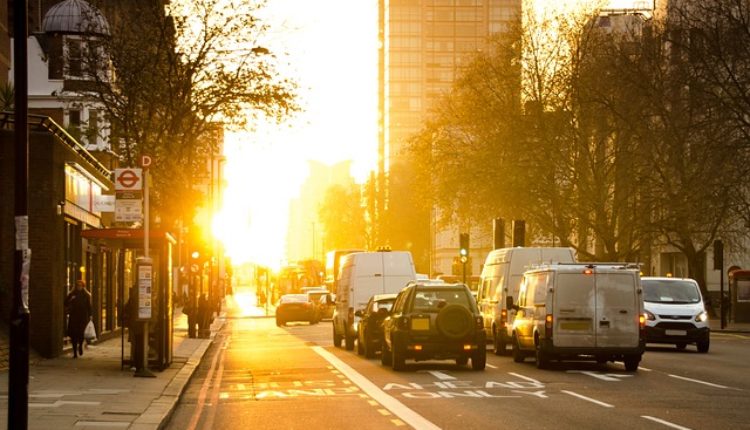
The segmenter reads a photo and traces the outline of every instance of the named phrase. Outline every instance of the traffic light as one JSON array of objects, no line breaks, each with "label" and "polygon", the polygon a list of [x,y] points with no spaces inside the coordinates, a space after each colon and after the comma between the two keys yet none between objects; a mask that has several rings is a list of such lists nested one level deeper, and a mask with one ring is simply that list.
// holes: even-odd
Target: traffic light
[{"label": "traffic light", "polygon": [[460,239],[459,254],[462,262],[466,262],[468,259],[470,247],[469,242],[469,233],[460,233]]}]

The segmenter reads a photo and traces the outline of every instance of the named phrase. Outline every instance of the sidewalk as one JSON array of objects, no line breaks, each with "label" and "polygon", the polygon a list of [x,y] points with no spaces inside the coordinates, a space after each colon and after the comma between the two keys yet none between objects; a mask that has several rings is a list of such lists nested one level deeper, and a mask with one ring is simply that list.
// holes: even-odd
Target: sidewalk
[{"label": "sidewalk", "polygon": [[717,318],[713,318],[709,320],[710,326],[712,332],[737,333],[745,333],[750,334],[750,323],[743,323],[729,322],[728,320],[724,328],[725,329],[721,329],[721,321]]},{"label": "sidewalk", "polygon": [[[132,369],[121,369],[121,339],[118,337],[88,346],[82,357],[73,360],[70,351],[54,359],[32,359],[29,373],[28,428],[37,430],[56,429],[116,429],[157,430],[171,414],[188,382],[211,343],[216,332],[221,329],[225,319],[224,314],[214,320],[209,339],[190,339],[187,334],[187,319],[180,311],[175,310],[173,360],[170,367],[160,372],[154,370],[155,378],[134,377]],[[8,371],[3,371],[0,375],[0,429],[7,428],[8,395]],[[130,353],[127,341],[125,345],[126,356]]]}]

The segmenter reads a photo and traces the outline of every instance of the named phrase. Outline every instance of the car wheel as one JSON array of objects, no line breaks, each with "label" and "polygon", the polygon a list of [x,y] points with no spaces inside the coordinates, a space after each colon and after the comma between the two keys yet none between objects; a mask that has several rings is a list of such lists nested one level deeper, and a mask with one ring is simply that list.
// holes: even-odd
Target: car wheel
[{"label": "car wheel", "polygon": [[335,347],[341,347],[342,340],[342,336],[337,333],[336,331],[335,324],[332,324],[333,336],[333,342]]},{"label": "car wheel", "polygon": [[519,363],[523,362],[525,359],[525,353],[521,350],[517,340],[515,336],[513,337],[512,346],[512,354],[514,362]]},{"label": "car wheel", "polygon": [[281,327],[283,324],[279,318],[276,318],[276,325],[279,327]]},{"label": "car wheel", "polygon": [[345,345],[345,349],[349,351],[352,351],[354,348],[354,338],[353,336],[345,335],[345,340],[344,338]]},{"label": "car wheel", "polygon": [[391,360],[392,358],[391,353],[387,345],[383,339],[383,345],[381,355],[381,364],[385,366],[390,366],[391,364]]},{"label": "car wheel", "polygon": [[365,349],[364,347],[364,343],[361,336],[358,333],[357,340],[357,354],[361,356],[362,355],[364,355]]},{"label": "car wheel", "polygon": [[404,354],[401,347],[396,342],[392,342],[392,360],[391,358],[393,370],[398,371],[403,371],[405,368],[405,359]]},{"label": "car wheel", "polygon": [[442,308],[437,315],[435,321],[438,331],[447,338],[452,339],[460,339],[466,337],[474,328],[474,319],[471,313],[466,307],[456,304],[452,304]]},{"label": "car wheel", "polygon": [[706,353],[709,351],[710,343],[710,342],[707,338],[706,340],[700,341],[697,342],[697,348],[698,352],[702,353]]},{"label": "car wheel", "polygon": [[502,337],[497,331],[496,329],[493,329],[493,338],[494,354],[500,356],[506,354],[506,343]]},{"label": "car wheel", "polygon": [[676,349],[681,350],[687,349],[686,348],[686,343],[677,343],[676,345]]},{"label": "car wheel", "polygon": [[536,367],[540,369],[545,369],[549,367],[549,360],[550,362],[549,354],[542,350],[541,346],[537,345],[536,350]]},{"label": "car wheel", "polygon": [[624,363],[626,371],[633,372],[637,370],[641,359],[640,355],[629,355],[624,357]]},{"label": "car wheel", "polygon": [[475,352],[472,356],[471,361],[472,370],[476,371],[480,371],[485,369],[486,365],[486,349],[480,349]]},{"label": "car wheel", "polygon": [[366,331],[365,333],[363,341],[364,356],[369,359],[370,358],[374,358],[375,356],[375,352],[373,343],[369,339]]},{"label": "car wheel", "polygon": [[460,366],[463,366],[467,364],[469,360],[469,357],[465,356],[463,356],[455,359],[456,364]]}]

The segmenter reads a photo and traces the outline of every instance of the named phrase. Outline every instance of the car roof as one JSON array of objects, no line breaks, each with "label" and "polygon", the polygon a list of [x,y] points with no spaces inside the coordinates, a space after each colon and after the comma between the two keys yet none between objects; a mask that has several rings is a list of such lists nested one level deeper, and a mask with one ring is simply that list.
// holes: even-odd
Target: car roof
[{"label": "car roof", "polygon": [[645,277],[641,277],[641,280],[648,280],[669,281],[686,281],[697,282],[697,281],[691,278],[671,277],[646,276]]},{"label": "car roof", "polygon": [[398,296],[394,293],[388,293],[386,294],[377,294],[371,297],[375,301],[379,301],[383,300],[394,299]]},{"label": "car roof", "polygon": [[431,281],[427,282],[417,281],[412,284],[418,287],[441,288],[463,288],[466,286],[461,283],[447,283],[443,281]]}]

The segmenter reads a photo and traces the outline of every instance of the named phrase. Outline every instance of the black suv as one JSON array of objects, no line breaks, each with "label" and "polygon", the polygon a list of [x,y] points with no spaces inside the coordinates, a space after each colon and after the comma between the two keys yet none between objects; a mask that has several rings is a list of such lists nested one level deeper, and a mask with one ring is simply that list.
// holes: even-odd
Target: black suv
[{"label": "black suv", "polygon": [[393,307],[383,323],[383,351],[381,357],[382,365],[392,365],[394,370],[404,370],[406,359],[424,360],[435,359],[455,359],[457,365],[466,365],[470,359],[473,370],[484,370],[486,363],[486,336],[483,329],[483,321],[469,289],[464,284],[443,284],[410,282],[399,294]]}]

